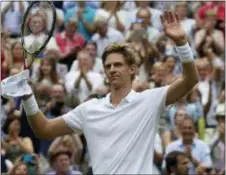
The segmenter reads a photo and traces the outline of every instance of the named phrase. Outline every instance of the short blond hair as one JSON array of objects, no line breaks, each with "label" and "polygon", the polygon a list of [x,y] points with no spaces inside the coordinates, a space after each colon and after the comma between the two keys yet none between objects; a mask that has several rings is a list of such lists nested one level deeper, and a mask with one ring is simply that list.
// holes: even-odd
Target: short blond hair
[{"label": "short blond hair", "polygon": [[102,55],[102,60],[103,64],[104,64],[108,55],[112,53],[117,53],[122,54],[125,59],[126,63],[129,65],[131,65],[136,64],[136,60],[135,51],[131,45],[127,43],[113,43],[109,45],[104,49],[104,51]]},{"label": "short blond hair", "polygon": [[[104,51],[102,55],[102,61],[104,66],[106,59],[109,54],[116,53],[123,55],[124,58],[127,65],[131,66],[132,65],[137,65],[135,51],[134,49],[130,44],[126,43],[113,43],[109,45],[104,49]],[[133,80],[135,79],[135,75],[136,74],[132,75],[131,79]]]}]

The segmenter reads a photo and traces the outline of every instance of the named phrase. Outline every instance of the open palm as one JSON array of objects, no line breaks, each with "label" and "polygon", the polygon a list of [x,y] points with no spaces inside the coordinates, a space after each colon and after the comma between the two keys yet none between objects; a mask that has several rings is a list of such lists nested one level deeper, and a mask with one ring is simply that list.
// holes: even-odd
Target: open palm
[{"label": "open palm", "polygon": [[161,19],[164,29],[165,35],[169,37],[171,39],[176,42],[176,41],[186,38],[184,30],[181,25],[180,22],[179,17],[178,15],[168,11],[165,11],[163,15],[162,14]]}]

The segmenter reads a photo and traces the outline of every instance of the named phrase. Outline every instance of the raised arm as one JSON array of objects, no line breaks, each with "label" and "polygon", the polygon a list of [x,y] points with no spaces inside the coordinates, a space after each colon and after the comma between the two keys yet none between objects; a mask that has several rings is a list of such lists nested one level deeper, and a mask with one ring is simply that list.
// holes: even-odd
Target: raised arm
[{"label": "raised arm", "polygon": [[170,12],[164,12],[163,16],[161,16],[161,19],[164,27],[164,31],[167,37],[168,37],[174,41],[176,45],[176,49],[182,64],[183,70],[183,77],[179,78],[169,86],[167,93],[166,101],[166,105],[169,105],[174,103],[180,99],[190,91],[195,85],[198,81],[198,73],[194,63],[193,55],[184,31],[180,23],[179,16]]}]

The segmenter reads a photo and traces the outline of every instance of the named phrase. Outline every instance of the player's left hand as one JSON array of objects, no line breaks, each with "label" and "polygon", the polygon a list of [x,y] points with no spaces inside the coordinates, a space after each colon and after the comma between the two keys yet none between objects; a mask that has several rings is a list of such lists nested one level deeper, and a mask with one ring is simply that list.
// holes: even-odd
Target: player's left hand
[{"label": "player's left hand", "polygon": [[169,11],[165,11],[163,15],[161,16],[161,20],[164,28],[163,28],[165,35],[171,39],[178,45],[182,45],[186,43],[187,43],[187,41],[186,37],[185,32],[180,23],[180,20],[178,15],[174,13]]}]

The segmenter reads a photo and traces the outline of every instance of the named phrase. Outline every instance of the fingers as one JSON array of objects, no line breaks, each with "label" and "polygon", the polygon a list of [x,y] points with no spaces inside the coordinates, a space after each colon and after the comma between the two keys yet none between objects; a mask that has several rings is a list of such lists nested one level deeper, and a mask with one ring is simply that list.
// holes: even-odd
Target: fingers
[{"label": "fingers", "polygon": [[174,13],[170,11],[164,11],[163,15],[160,16],[160,17],[162,24],[177,23],[179,23],[180,19],[179,21],[179,15]]}]

